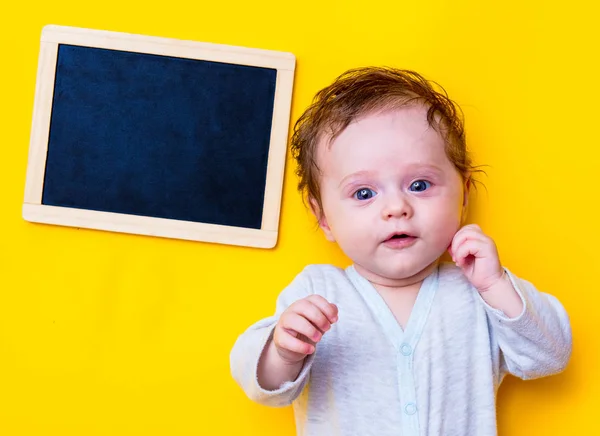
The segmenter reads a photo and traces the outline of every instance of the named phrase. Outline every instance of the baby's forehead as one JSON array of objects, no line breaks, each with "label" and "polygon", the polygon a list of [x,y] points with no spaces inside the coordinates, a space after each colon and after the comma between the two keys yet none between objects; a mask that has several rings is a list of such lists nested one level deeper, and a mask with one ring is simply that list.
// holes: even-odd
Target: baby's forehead
[{"label": "baby's forehead", "polygon": [[343,174],[366,170],[387,170],[400,173],[419,166],[435,166],[449,170],[453,168],[446,153],[446,144],[444,138],[428,123],[426,110],[419,108],[408,108],[399,110],[375,113],[362,117],[351,123],[335,137],[324,137],[320,142],[316,151],[316,162],[322,174]]},{"label": "baby's forehead", "polygon": [[364,142],[373,143],[386,137],[388,141],[399,140],[417,145],[423,143],[432,143],[443,144],[445,140],[434,119],[430,124],[428,117],[427,107],[412,105],[399,108],[375,111],[360,115],[350,121],[347,126],[332,126],[321,134],[318,143],[320,148],[325,147],[329,150],[336,145],[347,146]]},{"label": "baby's forehead", "polygon": [[[368,134],[372,130],[376,130],[391,126],[400,131],[409,132],[420,135],[427,134],[433,134],[440,137],[437,127],[439,123],[438,117],[434,117],[431,121],[428,118],[428,107],[418,104],[411,104],[398,107],[384,107],[358,114],[344,124],[333,121],[327,125],[319,135],[319,142],[330,146],[333,143],[340,137],[355,136],[364,132]],[[428,131],[433,128],[433,132]]]}]

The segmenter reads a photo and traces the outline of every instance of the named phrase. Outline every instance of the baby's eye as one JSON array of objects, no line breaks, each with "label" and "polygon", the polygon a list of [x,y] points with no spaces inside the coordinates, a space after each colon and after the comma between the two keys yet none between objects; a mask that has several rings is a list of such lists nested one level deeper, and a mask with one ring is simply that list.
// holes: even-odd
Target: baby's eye
[{"label": "baby's eye", "polygon": [[354,193],[354,197],[359,200],[367,200],[375,196],[376,194],[372,189],[366,188],[361,188]]},{"label": "baby's eye", "polygon": [[410,185],[409,190],[415,192],[422,192],[431,187],[431,183],[425,180],[416,180]]}]

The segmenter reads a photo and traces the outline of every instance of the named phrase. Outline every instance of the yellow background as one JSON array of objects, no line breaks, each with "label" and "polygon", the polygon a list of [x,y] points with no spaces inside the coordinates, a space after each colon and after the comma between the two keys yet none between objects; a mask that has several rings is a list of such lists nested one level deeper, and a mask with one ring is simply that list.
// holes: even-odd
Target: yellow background
[{"label": "yellow background", "polygon": [[0,84],[0,435],[294,435],[291,409],[270,409],[249,402],[229,375],[229,351],[237,335],[252,322],[273,312],[276,295],[306,263],[327,262],[345,266],[345,258],[319,234],[299,198],[291,162],[286,171],[279,244],[275,250],[250,249],[26,223],[21,216],[40,32],[47,23],[288,51],[297,55],[292,122],[309,103],[314,93],[347,68],[374,63],[414,69],[442,84],[466,113],[468,138],[477,163],[489,165],[485,185],[473,198],[471,218],[497,241],[504,264],[545,291],[558,296],[571,315],[575,344],[571,363],[564,374],[536,381],[506,380],[499,393],[499,427],[501,435],[597,434],[600,399],[598,284],[591,274],[597,271],[599,146],[597,129],[600,71],[597,63],[599,10],[586,0],[563,2],[509,0],[501,2],[453,1],[258,1],[238,0],[215,2],[77,1],[56,0],[44,2],[8,2],[0,8],[1,69]]}]

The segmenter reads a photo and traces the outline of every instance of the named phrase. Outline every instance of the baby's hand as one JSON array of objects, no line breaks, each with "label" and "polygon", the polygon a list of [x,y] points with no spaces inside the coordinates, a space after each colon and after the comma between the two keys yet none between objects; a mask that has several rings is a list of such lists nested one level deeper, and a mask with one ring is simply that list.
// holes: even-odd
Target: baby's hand
[{"label": "baby's hand", "polygon": [[504,270],[501,265],[497,249],[494,242],[491,238],[484,234],[480,227],[474,224],[464,226],[458,231],[454,237],[448,250],[457,266],[462,269],[463,273],[471,283],[480,292],[484,292],[497,283],[503,278]]},{"label": "baby's hand", "polygon": [[282,314],[274,330],[273,342],[280,357],[288,364],[293,364],[302,361],[306,356],[315,352],[315,346],[321,339],[324,333],[330,329],[332,324],[338,320],[338,310],[336,305],[328,302],[325,298],[318,295],[312,295],[295,302],[286,309]]}]

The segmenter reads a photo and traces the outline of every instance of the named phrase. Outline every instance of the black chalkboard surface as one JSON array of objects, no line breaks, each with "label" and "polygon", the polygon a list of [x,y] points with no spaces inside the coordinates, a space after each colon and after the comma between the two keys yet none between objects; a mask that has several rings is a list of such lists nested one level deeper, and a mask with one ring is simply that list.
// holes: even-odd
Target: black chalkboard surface
[{"label": "black chalkboard surface", "polygon": [[43,30],[25,200],[23,211],[25,219],[46,223],[258,247],[273,247],[276,241],[294,65],[294,56],[285,53],[82,29],[48,26]]}]

